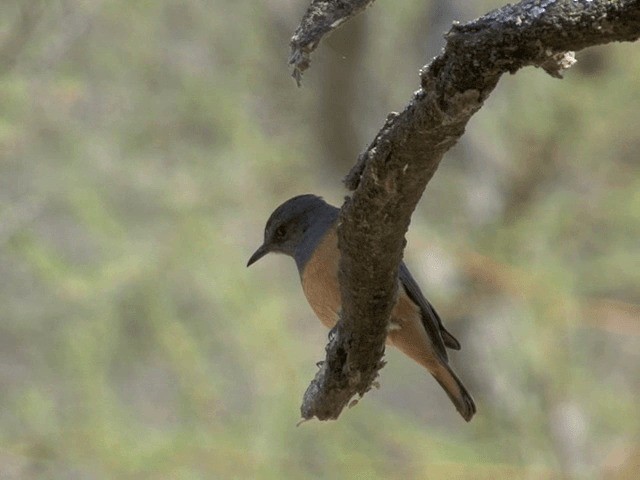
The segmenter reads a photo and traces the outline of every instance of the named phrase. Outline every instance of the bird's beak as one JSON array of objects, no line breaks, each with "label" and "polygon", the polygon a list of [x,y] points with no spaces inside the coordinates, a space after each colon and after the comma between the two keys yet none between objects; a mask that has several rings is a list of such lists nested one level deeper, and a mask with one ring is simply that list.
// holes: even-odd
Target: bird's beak
[{"label": "bird's beak", "polygon": [[258,248],[250,258],[247,264],[247,267],[251,266],[254,263],[264,256],[269,252],[268,246],[265,243]]}]

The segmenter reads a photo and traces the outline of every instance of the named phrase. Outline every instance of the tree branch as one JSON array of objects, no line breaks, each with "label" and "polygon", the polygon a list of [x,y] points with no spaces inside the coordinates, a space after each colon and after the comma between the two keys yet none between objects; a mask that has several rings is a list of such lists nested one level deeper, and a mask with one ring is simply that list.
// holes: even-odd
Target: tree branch
[{"label": "tree branch", "polygon": [[342,207],[338,232],[341,253],[340,278],[343,306],[342,316],[327,347],[327,357],[305,394],[301,410],[302,418],[336,419],[355,394],[363,395],[370,389],[382,365],[387,323],[396,294],[398,269],[412,212],[445,152],[454,145],[463,133],[467,123],[495,87],[501,75],[531,65],[543,68],[555,77],[572,63],[572,51],[614,41],[634,41],[640,37],[640,0],[595,1],[583,0],[526,0],[514,5],[508,5],[466,24],[455,24],[446,36],[447,44],[443,52],[420,71],[421,86],[402,113],[389,115],[384,126],[344,180],[348,188],[355,191]]},{"label": "tree branch", "polygon": [[362,11],[375,0],[312,0],[310,5],[303,17],[300,24],[294,33],[290,41],[291,52],[289,62],[293,67],[292,75],[300,87],[302,74],[310,65],[310,55],[317,47],[322,38],[342,24]]}]

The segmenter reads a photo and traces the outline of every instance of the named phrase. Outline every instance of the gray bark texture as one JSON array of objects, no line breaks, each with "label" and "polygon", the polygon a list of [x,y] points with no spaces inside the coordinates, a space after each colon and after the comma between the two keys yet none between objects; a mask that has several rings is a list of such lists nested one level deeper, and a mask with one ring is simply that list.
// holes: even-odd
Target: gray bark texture
[{"label": "gray bark texture", "polygon": [[[537,66],[557,77],[574,62],[573,51],[610,42],[635,41],[640,37],[640,0],[546,0],[526,0],[514,5],[507,5],[466,24],[454,24],[446,36],[446,45],[441,54],[420,71],[421,85],[402,112],[390,114],[382,128],[345,179],[346,187],[354,192],[346,199],[341,211],[338,231],[341,254],[340,278],[343,307],[342,315],[326,348],[326,358],[304,395],[301,411],[303,419],[336,419],[357,394],[360,398],[372,387],[382,365],[388,319],[397,294],[398,267],[402,256],[411,215],[444,154],[462,135],[471,116],[480,109],[504,72],[514,73],[524,66]],[[308,66],[309,53],[317,46],[321,38],[335,26],[364,9],[371,1],[313,1],[292,41],[292,62],[299,73]],[[304,61],[296,65],[296,58]]]},{"label": "gray bark texture", "polygon": [[310,5],[290,41],[291,53],[289,62],[293,67],[292,75],[300,87],[302,74],[310,65],[310,55],[317,47],[322,38],[345,22],[359,13],[375,0],[312,0]]}]

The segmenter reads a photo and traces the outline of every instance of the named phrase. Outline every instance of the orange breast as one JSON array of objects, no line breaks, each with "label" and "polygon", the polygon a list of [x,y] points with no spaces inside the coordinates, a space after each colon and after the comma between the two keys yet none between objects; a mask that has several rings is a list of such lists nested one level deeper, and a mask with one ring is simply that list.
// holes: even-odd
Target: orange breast
[{"label": "orange breast", "polygon": [[[338,280],[339,258],[337,235],[336,228],[331,228],[324,237],[307,263],[302,276],[302,287],[310,305],[318,317],[326,327],[333,328],[337,322],[341,306],[341,296]],[[430,369],[435,365],[437,361],[432,344],[422,324],[420,308],[406,295],[404,288],[400,283],[398,287],[398,299],[392,311],[387,344],[393,345],[399,349],[419,363]]]},{"label": "orange breast", "polygon": [[303,290],[311,307],[325,326],[331,328],[336,324],[341,306],[341,296],[338,281],[339,255],[336,228],[330,228],[305,266],[302,277],[302,284]]}]

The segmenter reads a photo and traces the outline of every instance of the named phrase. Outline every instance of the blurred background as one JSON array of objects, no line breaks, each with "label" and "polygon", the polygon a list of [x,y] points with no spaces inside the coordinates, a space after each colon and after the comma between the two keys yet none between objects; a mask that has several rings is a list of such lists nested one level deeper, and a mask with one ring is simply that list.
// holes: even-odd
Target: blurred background
[{"label": "blurred background", "polygon": [[390,349],[377,389],[334,423],[309,422],[297,427],[301,397],[323,357],[327,334],[304,300],[292,260],[271,255],[248,270],[245,262],[261,241],[264,223],[274,207],[295,194],[313,192],[340,206],[345,192],[340,181],[392,111],[401,111],[419,85],[418,70],[444,46],[442,36],[453,20],[467,21],[503,3],[499,1],[380,1],[321,44],[299,90],[288,74],[288,41],[306,7],[305,1],[91,0],[3,0],[0,13],[0,479],[221,479],[344,478],[367,479],[637,478],[640,467],[640,174],[640,54],[637,44],[615,44],[583,51],[562,82],[532,68],[503,78],[458,145],[445,158],[416,211],[408,236],[406,261],[464,350],[452,353],[452,363],[476,398],[479,414],[466,425],[433,379],[407,358]]}]

